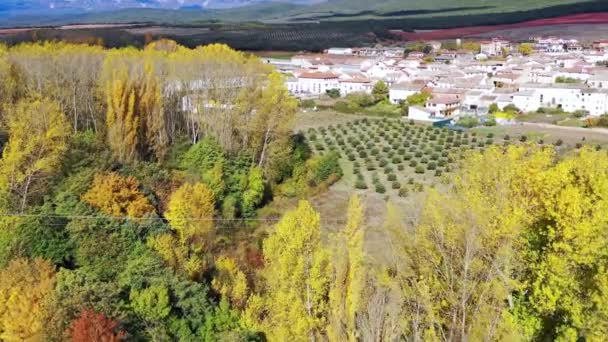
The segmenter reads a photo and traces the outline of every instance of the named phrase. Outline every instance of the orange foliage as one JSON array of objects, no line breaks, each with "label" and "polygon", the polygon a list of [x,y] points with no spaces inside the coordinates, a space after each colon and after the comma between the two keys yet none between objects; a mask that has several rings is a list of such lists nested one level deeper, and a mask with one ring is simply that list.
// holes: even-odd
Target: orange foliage
[{"label": "orange foliage", "polygon": [[155,212],[154,208],[149,201],[139,189],[139,183],[133,176],[125,177],[113,172],[106,174],[99,174],[95,176],[91,189],[83,195],[82,199],[89,204],[99,209],[104,213],[116,217],[125,216],[138,218]]},{"label": "orange foliage", "polygon": [[115,342],[124,340],[126,333],[123,331],[116,331],[119,324],[117,321],[111,319],[100,313],[96,313],[91,310],[83,310],[78,318],[72,321],[71,325],[67,332],[67,334],[72,342]]}]

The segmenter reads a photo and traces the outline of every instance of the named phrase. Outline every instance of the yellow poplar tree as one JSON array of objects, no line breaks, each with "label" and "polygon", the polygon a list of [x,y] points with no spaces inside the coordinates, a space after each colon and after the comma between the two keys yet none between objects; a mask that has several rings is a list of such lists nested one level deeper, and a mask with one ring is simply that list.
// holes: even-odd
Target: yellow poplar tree
[{"label": "yellow poplar tree", "polygon": [[321,246],[320,227],[320,216],[307,201],[302,201],[295,210],[286,213],[270,235],[264,242],[263,250],[265,261],[263,276],[265,283],[265,292],[259,296],[251,296],[245,315],[247,321],[263,331],[270,341],[297,341],[314,340],[325,336],[328,318],[328,296],[330,279],[329,256],[326,250]]},{"label": "yellow poplar tree", "polygon": [[55,172],[59,166],[63,155],[67,148],[67,140],[70,133],[70,128],[63,113],[56,102],[38,97],[24,99],[10,107],[7,114],[8,141],[4,149],[2,158],[0,162],[0,188],[4,209],[9,210],[16,209],[20,211],[24,211],[32,192],[40,192],[44,190],[45,180]]},{"label": "yellow poplar tree", "polygon": [[215,264],[216,274],[211,284],[213,289],[223,296],[223,297],[228,299],[233,306],[242,308],[246,302],[249,290],[246,276],[239,268],[235,261],[228,257],[222,256],[216,260]]},{"label": "yellow poplar tree", "polygon": [[362,226],[364,213],[364,209],[359,196],[355,195],[350,200],[347,215],[347,222],[337,241],[338,246],[345,244],[346,248],[336,248],[333,264],[335,269],[335,274],[330,293],[331,323],[329,330],[330,339],[336,341],[357,341],[357,332],[356,319],[357,313],[361,308],[361,303],[366,279],[364,266],[363,233]]},{"label": "yellow poplar tree", "polygon": [[136,93],[129,83],[127,71],[115,71],[113,79],[108,81],[106,85],[107,112],[106,119],[108,143],[116,159],[122,162],[126,162],[134,160],[137,156],[138,132],[140,124],[140,119],[135,111],[136,101]]},{"label": "yellow poplar tree", "polygon": [[0,340],[8,342],[29,341],[45,341],[44,329],[50,316],[50,303],[55,284],[55,271],[52,264],[42,259],[31,260],[23,259],[15,259],[5,268],[0,270]]},{"label": "yellow poplar tree", "polygon": [[191,184],[185,183],[171,195],[165,215],[172,228],[177,234],[177,238],[167,234],[158,236],[148,243],[175,269],[184,271],[192,279],[198,279],[208,266],[205,254],[209,252],[215,235],[215,226],[214,222],[215,204],[213,191],[206,185],[202,183]]},{"label": "yellow poplar tree", "polygon": [[256,104],[256,113],[252,121],[252,128],[253,139],[251,139],[253,150],[256,156],[258,166],[267,171],[268,156],[270,148],[280,149],[285,148],[286,138],[290,136],[292,131],[298,104],[296,99],[289,95],[284,83],[283,77],[279,74],[275,72],[268,76],[267,84],[257,99]]},{"label": "yellow poplar tree", "polygon": [[166,119],[164,114],[161,83],[155,71],[155,61],[158,63],[157,52],[150,50],[143,53],[133,49],[124,49],[111,52],[104,62],[104,73],[106,104],[107,108],[106,119],[108,144],[114,153],[115,158],[122,162],[128,162],[141,158],[153,156],[157,159],[163,159],[168,143],[168,136],[166,126]]},{"label": "yellow poplar tree", "polygon": [[530,303],[538,315],[538,319],[553,325],[552,331],[559,341],[603,341],[608,334],[608,291],[607,285],[608,253],[605,248],[608,244],[608,158],[605,151],[595,151],[587,148],[580,151],[577,155],[566,158],[541,174],[536,186],[536,197],[539,204],[534,213],[534,221],[527,229],[528,244],[525,262],[528,277],[523,279],[531,285],[528,289]]},{"label": "yellow poplar tree", "polygon": [[390,228],[395,258],[384,279],[391,279],[401,291],[403,327],[405,335],[415,340],[436,340],[447,336],[449,340],[510,340],[521,337],[520,327],[510,315],[508,303],[514,303],[511,294],[520,288],[514,270],[519,264],[521,228],[530,221],[529,213],[538,203],[534,196],[534,189],[541,173],[553,164],[553,152],[548,149],[543,150],[529,146],[507,148],[493,147],[483,153],[475,152],[469,155],[456,177],[453,190],[445,194],[431,191],[426,201],[420,222],[414,230],[395,223]]}]

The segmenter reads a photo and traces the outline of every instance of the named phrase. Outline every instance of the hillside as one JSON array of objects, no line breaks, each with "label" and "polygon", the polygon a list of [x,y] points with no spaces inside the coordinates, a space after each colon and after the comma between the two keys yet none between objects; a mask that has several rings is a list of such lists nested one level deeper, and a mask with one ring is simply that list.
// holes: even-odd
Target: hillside
[{"label": "hillside", "polygon": [[152,6],[133,8],[110,8],[106,6],[91,8],[75,13],[73,8],[69,11],[65,8],[60,11],[47,11],[44,16],[36,15],[31,8],[23,15],[7,15],[10,11],[10,6],[0,6],[0,18],[3,12],[5,17],[0,26],[41,25],[57,25],[69,23],[115,23],[136,22],[155,23],[171,25],[198,25],[211,21],[232,22],[255,21],[270,23],[295,23],[324,21],[328,22],[373,20],[380,21],[397,21],[388,25],[413,28],[437,28],[492,24],[499,24],[587,12],[608,11],[608,2],[599,0],[539,0],[535,1],[523,0],[502,1],[498,0],[382,0],[378,1],[350,0],[286,0],[284,1],[237,1],[231,2],[234,7],[229,9],[226,1],[207,2],[216,7],[196,7],[180,8],[157,6]]}]

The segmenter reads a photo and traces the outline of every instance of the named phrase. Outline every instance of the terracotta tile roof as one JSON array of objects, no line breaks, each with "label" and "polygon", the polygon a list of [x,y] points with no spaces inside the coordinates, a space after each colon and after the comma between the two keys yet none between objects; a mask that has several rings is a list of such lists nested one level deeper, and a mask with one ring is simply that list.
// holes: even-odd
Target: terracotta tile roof
[{"label": "terracotta tile roof", "polygon": [[339,77],[336,74],[328,72],[319,72],[313,73],[309,72],[305,72],[300,75],[299,78],[312,79],[334,79]]}]

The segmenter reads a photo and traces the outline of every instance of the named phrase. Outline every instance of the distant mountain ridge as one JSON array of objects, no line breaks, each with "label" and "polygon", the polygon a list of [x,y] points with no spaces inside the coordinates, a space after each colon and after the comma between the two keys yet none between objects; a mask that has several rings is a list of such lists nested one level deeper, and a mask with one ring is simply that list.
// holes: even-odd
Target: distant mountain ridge
[{"label": "distant mountain ridge", "polygon": [[226,9],[247,6],[267,2],[283,2],[303,5],[317,3],[324,0],[3,0],[0,4],[0,13],[6,16],[27,15],[33,15],[38,14],[43,15],[63,13],[90,13],[108,11],[113,11],[127,9],[165,9],[178,10],[182,9],[186,10],[191,9]]},{"label": "distant mountain ridge", "polygon": [[37,25],[50,26],[72,23],[151,23],[171,25],[199,25],[214,21],[225,22],[301,23],[362,21],[369,22],[382,21],[387,25],[426,29],[475,25],[494,25],[580,13],[608,11],[608,0],[423,0],[234,0],[0,0],[0,27]]}]

